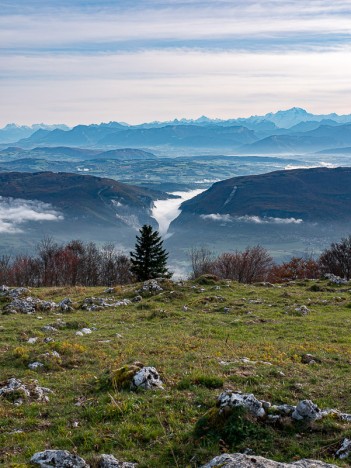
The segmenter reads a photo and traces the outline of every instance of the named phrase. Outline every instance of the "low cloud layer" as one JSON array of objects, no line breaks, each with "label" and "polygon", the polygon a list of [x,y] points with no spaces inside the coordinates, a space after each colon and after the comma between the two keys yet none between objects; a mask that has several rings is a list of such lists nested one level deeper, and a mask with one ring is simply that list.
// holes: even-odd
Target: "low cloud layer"
[{"label": "low cloud layer", "polygon": [[270,217],[251,216],[247,215],[234,217],[228,214],[220,214],[216,214],[200,215],[202,219],[216,222],[229,223],[237,221],[238,222],[242,222],[256,224],[300,224],[304,221],[301,219],[292,217],[288,218]]},{"label": "low cloud layer", "polygon": [[15,234],[15,233],[24,232],[22,228],[23,224],[32,221],[36,222],[49,221],[58,221],[63,219],[63,216],[49,204],[38,201],[17,199],[0,197],[0,233]]}]

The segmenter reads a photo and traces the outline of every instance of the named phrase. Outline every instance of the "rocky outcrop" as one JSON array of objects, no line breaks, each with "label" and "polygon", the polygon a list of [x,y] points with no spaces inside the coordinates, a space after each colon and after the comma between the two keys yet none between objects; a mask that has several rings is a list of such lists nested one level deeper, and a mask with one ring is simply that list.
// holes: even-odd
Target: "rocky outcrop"
[{"label": "rocky outcrop", "polygon": [[48,394],[54,393],[50,389],[45,387],[41,387],[37,385],[38,381],[32,381],[32,383],[26,385],[20,380],[15,378],[11,378],[1,387],[0,385],[0,397],[2,397],[12,401],[17,406],[22,404],[26,400],[33,400],[41,402],[48,402],[49,400]]},{"label": "rocky outcrop", "polygon": [[262,402],[256,399],[256,397],[252,394],[243,394],[240,392],[225,391],[220,394],[218,398],[217,403],[220,409],[220,413],[225,412],[235,407],[243,407],[256,417],[264,417],[265,413]]},{"label": "rocky outcrop", "polygon": [[224,454],[216,457],[200,468],[289,468],[293,467],[300,468],[338,468],[334,465],[314,460],[304,459],[291,463],[282,463],[273,461],[262,457],[242,454],[236,453],[238,454]]},{"label": "rocky outcrop", "polygon": [[72,454],[66,450],[46,450],[44,451],[35,453],[32,457],[30,461],[32,465],[42,468],[89,468],[89,465],[81,457]]},{"label": "rocky outcrop", "polygon": [[110,299],[91,297],[84,299],[83,303],[81,307],[83,310],[92,311],[98,311],[107,308],[123,306],[131,305],[131,301],[128,299],[123,299],[119,301],[114,301]]},{"label": "rocky outcrop", "polygon": [[97,468],[136,468],[138,465],[134,463],[127,462],[123,462],[116,459],[113,455],[103,454],[99,457],[97,464]]}]

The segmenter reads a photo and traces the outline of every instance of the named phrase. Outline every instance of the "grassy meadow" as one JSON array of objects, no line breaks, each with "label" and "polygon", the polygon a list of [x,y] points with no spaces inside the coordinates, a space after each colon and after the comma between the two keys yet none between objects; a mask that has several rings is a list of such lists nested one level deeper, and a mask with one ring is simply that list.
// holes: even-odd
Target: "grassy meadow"
[{"label": "grassy meadow", "polygon": [[[223,452],[235,452],[250,448],[256,454],[279,461],[291,461],[301,458],[312,458],[327,461],[345,467],[350,466],[350,460],[335,460],[334,455],[344,437],[351,437],[351,424],[328,417],[308,425],[289,422],[274,424],[252,421],[239,413],[232,424],[207,425],[204,415],[216,404],[216,398],[224,388],[253,393],[257,398],[276,403],[296,404],[302,399],[310,399],[323,408],[334,408],[351,414],[351,296],[347,286],[332,285],[325,281],[307,281],[269,287],[262,285],[245,285],[203,277],[196,282],[175,283],[168,281],[161,283],[163,291],[152,294],[144,291],[141,302],[93,312],[79,309],[78,304],[73,312],[38,312],[32,315],[0,315],[0,381],[3,385],[10,377],[17,377],[25,384],[37,379],[40,386],[49,387],[53,392],[48,403],[29,401],[17,406],[4,398],[0,399],[0,466],[25,467],[34,453],[46,449],[65,449],[77,453],[93,466],[95,457],[102,453],[113,454],[117,459],[139,463],[139,467],[197,467]],[[106,372],[136,361],[157,368],[164,383],[164,390],[134,392],[109,385]],[[58,301],[68,296],[79,304],[85,297],[134,298],[140,285],[116,286],[114,294],[104,294],[104,288],[52,288],[32,289],[31,294],[42,299]],[[46,361],[43,369],[29,370],[28,363],[41,360],[39,355],[56,350],[61,357]],[[314,364],[304,364],[301,357],[308,352],[321,361]],[[76,332],[84,327],[92,328],[92,334],[76,337]],[[308,306],[309,313],[303,316],[296,309],[302,305]],[[44,325],[53,325],[58,331],[49,333],[42,330]],[[31,344],[27,342],[30,337],[38,337],[37,343]],[[0,309],[8,301],[0,297]],[[46,343],[43,338],[51,336],[53,341]]]}]

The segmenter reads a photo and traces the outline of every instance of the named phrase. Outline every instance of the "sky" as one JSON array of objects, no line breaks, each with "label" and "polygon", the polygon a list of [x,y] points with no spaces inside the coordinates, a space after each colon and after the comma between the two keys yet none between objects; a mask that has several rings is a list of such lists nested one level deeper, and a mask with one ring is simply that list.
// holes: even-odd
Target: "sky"
[{"label": "sky", "polygon": [[85,1],[69,0],[0,0],[0,126],[13,122],[18,124],[47,123],[71,124],[116,121],[132,123],[179,118],[196,118],[203,115],[213,118],[231,118],[262,114],[296,106],[306,108],[310,113],[351,113],[351,0],[229,0],[141,0],[89,0]]}]

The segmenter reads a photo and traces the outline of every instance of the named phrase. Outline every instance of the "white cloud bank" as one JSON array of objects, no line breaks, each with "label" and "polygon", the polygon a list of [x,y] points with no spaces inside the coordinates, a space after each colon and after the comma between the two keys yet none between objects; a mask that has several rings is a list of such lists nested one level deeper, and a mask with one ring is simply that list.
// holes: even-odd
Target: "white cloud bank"
[{"label": "white cloud bank", "polygon": [[220,214],[216,214],[200,215],[200,218],[211,221],[216,222],[229,223],[237,221],[237,222],[241,222],[257,224],[300,224],[304,221],[301,219],[292,217],[288,218],[270,217],[251,216],[247,215],[241,216],[236,216],[234,217],[228,214]]},{"label": "white cloud bank", "polygon": [[7,234],[15,234],[23,231],[19,226],[27,222],[34,221],[34,222],[47,221],[58,221],[63,219],[63,216],[49,204],[38,201],[8,198],[0,196],[0,234],[6,233]]}]

